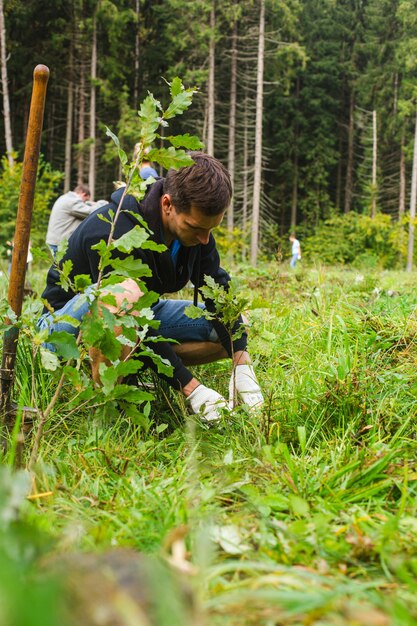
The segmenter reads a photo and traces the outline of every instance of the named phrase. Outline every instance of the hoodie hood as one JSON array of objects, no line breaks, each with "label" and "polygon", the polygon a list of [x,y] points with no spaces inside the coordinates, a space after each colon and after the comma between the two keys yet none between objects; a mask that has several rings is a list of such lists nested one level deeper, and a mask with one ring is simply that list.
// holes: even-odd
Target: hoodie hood
[{"label": "hoodie hood", "polygon": [[[160,199],[163,193],[164,179],[159,179],[148,187],[147,193],[139,203],[132,194],[127,194],[123,200],[122,210],[136,214],[140,214],[145,220],[150,228],[151,232],[155,233],[156,241],[160,241],[161,222],[160,205]],[[124,187],[122,187],[111,194],[111,201],[118,206],[124,192]],[[125,212],[125,217],[136,224],[137,222],[131,214]]]},{"label": "hoodie hood", "polygon": [[[134,196],[127,193],[123,201],[122,210],[137,211],[138,203]],[[118,206],[125,190],[125,186],[121,187],[111,194],[111,201]]]}]

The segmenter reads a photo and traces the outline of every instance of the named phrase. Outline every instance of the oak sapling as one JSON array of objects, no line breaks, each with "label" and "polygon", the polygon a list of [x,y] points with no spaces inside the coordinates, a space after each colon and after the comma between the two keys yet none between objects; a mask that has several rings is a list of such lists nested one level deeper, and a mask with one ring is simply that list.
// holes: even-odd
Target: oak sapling
[{"label": "oak sapling", "polygon": [[[144,367],[144,359],[152,360],[159,372],[169,375],[172,369],[152,349],[152,343],[161,339],[147,337],[149,328],[157,328],[159,324],[153,317],[152,305],[157,301],[158,295],[146,289],[146,277],[150,276],[151,270],[134,252],[139,249],[163,251],[165,246],[155,243],[146,224],[135,214],[137,222],[133,229],[118,239],[114,238],[115,226],[122,211],[123,200],[128,192],[139,201],[145,196],[150,181],[142,180],[139,173],[141,163],[145,158],[167,169],[193,165],[193,160],[186,151],[201,149],[202,144],[197,137],[189,135],[168,135],[166,128],[172,118],[185,112],[191,104],[195,88],[186,89],[179,78],[174,78],[169,85],[170,98],[166,108],[149,93],[140,106],[135,157],[130,161],[117,136],[108,128],[106,133],[116,145],[124,178],[122,195],[116,210],[100,218],[109,223],[109,237],[93,247],[99,255],[98,279],[94,286],[89,275],[72,275],[72,261],[65,258],[65,243],[58,249],[58,261],[61,287],[65,290],[81,294],[80,304],[90,302],[89,314],[84,316],[81,323],[71,318],[63,320],[80,329],[77,342],[72,334],[62,332],[49,335],[47,330],[36,333],[35,342],[40,351],[44,366],[51,371],[60,371],[65,378],[85,382],[80,376],[81,364],[92,350],[98,351],[106,360],[98,366],[102,387],[94,392],[94,405],[107,415],[118,415],[121,409],[130,417],[145,428],[149,427],[150,401],[154,396],[147,390],[120,382],[125,377],[138,374]],[[114,312],[119,283],[127,279],[135,281],[143,295],[137,302],[129,306],[126,301]],[[55,346],[55,355],[41,346],[45,341]],[[151,148],[156,141],[170,145],[166,147]],[[159,131],[163,127],[163,137]]]},{"label": "oak sapling", "polygon": [[[233,346],[233,341],[241,337],[245,330],[245,324],[238,321],[243,311],[254,308],[253,304],[242,292],[242,285],[235,279],[231,279],[228,285],[228,289],[216,283],[213,278],[209,276],[205,276],[205,283],[199,290],[206,300],[206,309],[202,309],[194,305],[190,305],[185,312],[192,319],[203,317],[209,320],[217,319],[222,322],[229,336],[232,349],[232,361],[234,361]],[[234,365],[232,377],[233,383],[229,391],[230,395],[229,400],[229,404],[230,408],[234,408],[237,403],[237,396],[235,380],[236,365]]]}]

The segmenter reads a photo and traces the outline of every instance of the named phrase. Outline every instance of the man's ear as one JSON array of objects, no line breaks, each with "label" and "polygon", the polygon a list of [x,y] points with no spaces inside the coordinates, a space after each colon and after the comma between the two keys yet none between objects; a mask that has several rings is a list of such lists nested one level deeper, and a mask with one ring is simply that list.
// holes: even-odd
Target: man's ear
[{"label": "man's ear", "polygon": [[163,212],[167,215],[171,212],[172,206],[171,198],[170,194],[166,193],[164,193],[161,198],[161,207]]}]

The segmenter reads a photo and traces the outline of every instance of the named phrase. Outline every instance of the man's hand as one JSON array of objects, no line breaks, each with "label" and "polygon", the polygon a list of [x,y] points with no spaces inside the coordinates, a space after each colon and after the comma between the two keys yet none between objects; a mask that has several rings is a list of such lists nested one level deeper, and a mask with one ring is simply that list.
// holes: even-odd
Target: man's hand
[{"label": "man's hand", "polygon": [[218,392],[203,385],[199,384],[189,396],[187,399],[190,403],[193,412],[200,415],[202,421],[209,423],[217,421],[221,419],[221,410],[227,408],[227,401]]},{"label": "man's hand", "polygon": [[236,365],[232,374],[229,385],[229,405],[232,409],[236,404],[237,395],[239,396],[242,402],[251,408],[257,408],[262,406],[264,402],[263,396],[252,365],[249,363],[243,363],[245,364]]}]

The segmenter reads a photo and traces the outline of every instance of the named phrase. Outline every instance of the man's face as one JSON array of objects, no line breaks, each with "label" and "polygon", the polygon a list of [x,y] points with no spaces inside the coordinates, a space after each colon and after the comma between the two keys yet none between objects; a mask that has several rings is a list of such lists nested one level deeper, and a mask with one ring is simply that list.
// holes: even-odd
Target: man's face
[{"label": "man's face", "polygon": [[220,224],[224,216],[224,212],[218,215],[212,216],[208,216],[199,211],[196,207],[192,206],[189,213],[177,213],[173,205],[170,203],[167,211],[165,206],[164,226],[173,239],[178,239],[183,246],[190,247],[200,244],[208,244],[210,232]]}]

